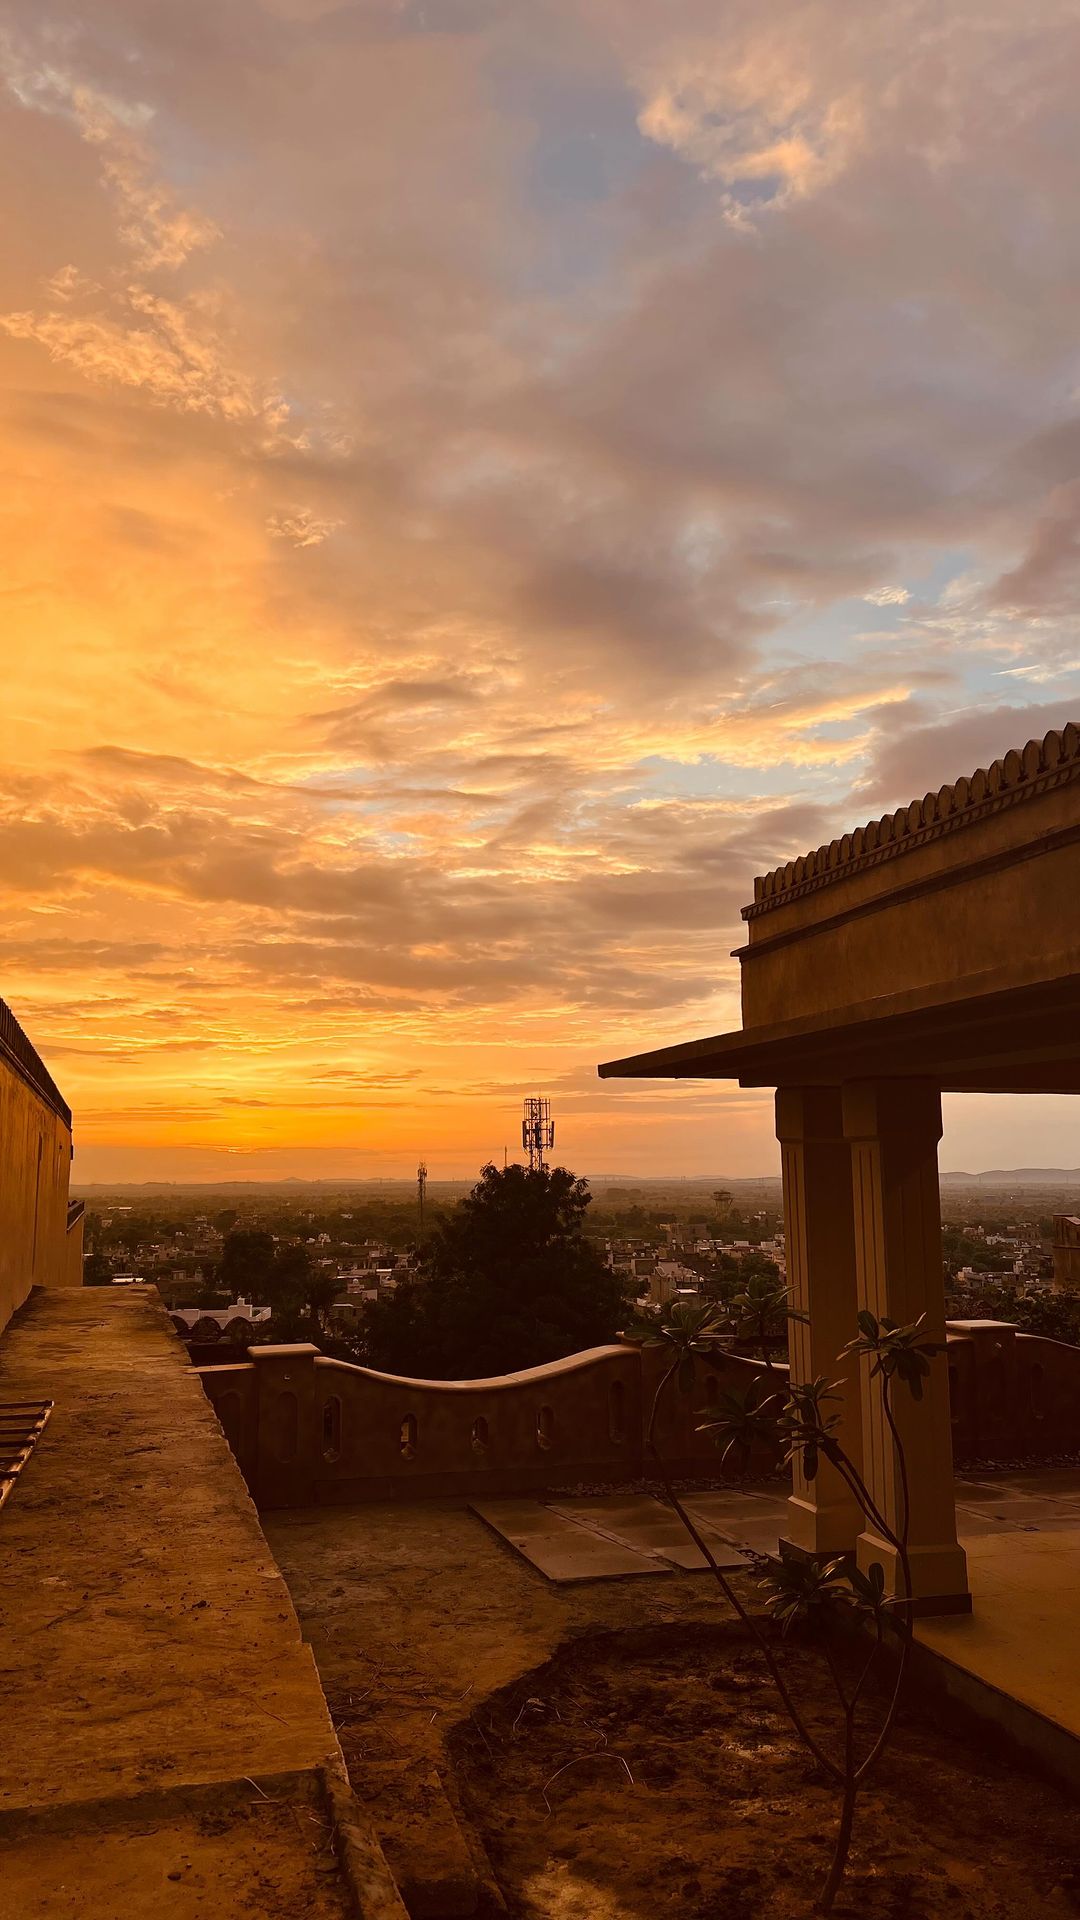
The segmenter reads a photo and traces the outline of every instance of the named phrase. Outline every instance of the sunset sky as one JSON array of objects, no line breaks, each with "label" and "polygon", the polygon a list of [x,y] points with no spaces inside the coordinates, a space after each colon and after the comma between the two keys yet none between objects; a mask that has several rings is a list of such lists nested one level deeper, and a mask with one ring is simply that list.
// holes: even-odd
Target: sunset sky
[{"label": "sunset sky", "polygon": [[[819,0],[8,0],[0,33],[0,138],[7,191],[0,268],[3,641],[0,986],[76,1110],[76,1180],[309,1176],[466,1173],[515,1142],[523,1092],[551,1092],[562,1158],[582,1172],[773,1172],[770,1096],[727,1088],[597,1083],[597,1060],[739,1024],[735,947],[754,874],[1080,714],[1080,123],[1075,102],[1080,20],[1072,0]],[[943,1166],[1080,1164],[1080,1122],[1065,1102],[950,1100]]]}]

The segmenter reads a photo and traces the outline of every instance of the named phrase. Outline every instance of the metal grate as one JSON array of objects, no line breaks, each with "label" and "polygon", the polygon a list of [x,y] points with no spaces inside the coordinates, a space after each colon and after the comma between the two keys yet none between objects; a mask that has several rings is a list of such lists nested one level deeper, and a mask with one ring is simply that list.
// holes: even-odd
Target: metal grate
[{"label": "metal grate", "polygon": [[14,1487],[17,1477],[29,1458],[55,1406],[52,1401],[0,1402],[0,1508],[4,1505]]}]

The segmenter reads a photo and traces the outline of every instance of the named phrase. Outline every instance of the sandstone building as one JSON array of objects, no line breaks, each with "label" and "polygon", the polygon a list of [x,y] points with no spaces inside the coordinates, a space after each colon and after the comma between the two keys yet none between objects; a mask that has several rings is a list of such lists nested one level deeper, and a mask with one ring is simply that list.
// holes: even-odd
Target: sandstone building
[{"label": "sandstone building", "polygon": [[[599,1069],[604,1078],[726,1078],[776,1089],[776,1126],[782,1152],[789,1285],[806,1320],[792,1324],[791,1357],[794,1379],[829,1376],[862,1308],[906,1324],[924,1315],[928,1334],[941,1342],[925,1409],[902,1408],[912,1479],[911,1548],[916,1596],[926,1612],[968,1607],[967,1567],[955,1528],[937,1157],[943,1091],[1080,1092],[1080,729],[1072,723],[756,879],[740,950],[743,1029],[614,1061]],[[862,1513],[834,1470],[825,1467],[812,1486],[796,1480],[791,1502],[790,1544],[817,1555],[856,1551],[862,1565],[895,1563],[895,1553],[862,1525]],[[893,1452],[872,1387],[849,1366],[845,1378],[844,1443],[894,1530],[900,1518]]]},{"label": "sandstone building", "polygon": [[69,1202],[69,1182],[72,1154],[72,1115],[43,1063],[5,1003],[0,1000],[0,1330],[36,1286],[82,1286],[83,1204]]}]

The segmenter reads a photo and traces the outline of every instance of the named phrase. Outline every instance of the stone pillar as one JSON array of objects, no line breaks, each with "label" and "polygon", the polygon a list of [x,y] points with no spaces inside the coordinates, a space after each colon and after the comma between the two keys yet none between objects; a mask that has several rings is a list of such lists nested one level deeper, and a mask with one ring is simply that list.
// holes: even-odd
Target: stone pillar
[{"label": "stone pillar", "polygon": [[[789,1364],[792,1383],[823,1376],[840,1384],[838,1438],[858,1468],[862,1459],[860,1387],[857,1364],[838,1359],[844,1346],[858,1332],[850,1151],[844,1135],[841,1099],[838,1087],[780,1088],[776,1096],[776,1134],[781,1145],[788,1285],[792,1310],[810,1317],[789,1321]],[[815,1479],[809,1483],[795,1462],[784,1545],[825,1560],[854,1550],[863,1524],[862,1510],[836,1469],[822,1461]]]},{"label": "stone pillar", "polygon": [[[844,1129],[851,1148],[857,1282],[860,1307],[905,1325],[924,1315],[926,1336],[945,1345],[944,1294],[937,1151],[942,1129],[939,1089],[921,1079],[846,1083],[842,1091]],[[933,1359],[921,1403],[901,1383],[894,1386],[892,1402],[907,1461],[910,1490],[909,1547],[915,1613],[967,1611],[970,1607],[965,1555],[956,1538],[947,1360],[944,1351]],[[871,1381],[869,1361],[862,1367],[864,1474],[871,1494],[893,1531],[901,1531],[902,1498],[895,1450],[883,1412],[879,1380]],[[897,1552],[866,1525],[859,1539],[858,1562],[864,1569],[877,1560],[884,1566],[887,1593],[903,1590]]]},{"label": "stone pillar", "polygon": [[247,1350],[255,1369],[257,1412],[256,1469],[253,1493],[260,1510],[310,1505],[321,1455],[317,1445],[316,1360],[320,1349],[310,1343],[256,1345]]}]

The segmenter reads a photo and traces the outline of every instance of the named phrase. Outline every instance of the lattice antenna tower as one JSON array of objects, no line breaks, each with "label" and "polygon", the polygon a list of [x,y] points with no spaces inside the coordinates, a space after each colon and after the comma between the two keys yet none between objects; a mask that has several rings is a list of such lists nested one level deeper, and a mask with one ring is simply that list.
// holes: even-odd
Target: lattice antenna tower
[{"label": "lattice antenna tower", "polygon": [[526,1097],[523,1103],[522,1144],[527,1154],[530,1171],[543,1171],[546,1167],[546,1155],[553,1149],[555,1141],[555,1129],[551,1114],[551,1104],[549,1098],[537,1095]]},{"label": "lattice antenna tower", "polygon": [[427,1164],[422,1161],[418,1164],[417,1175],[417,1187],[420,1231],[423,1231],[425,1197],[428,1174]]}]

